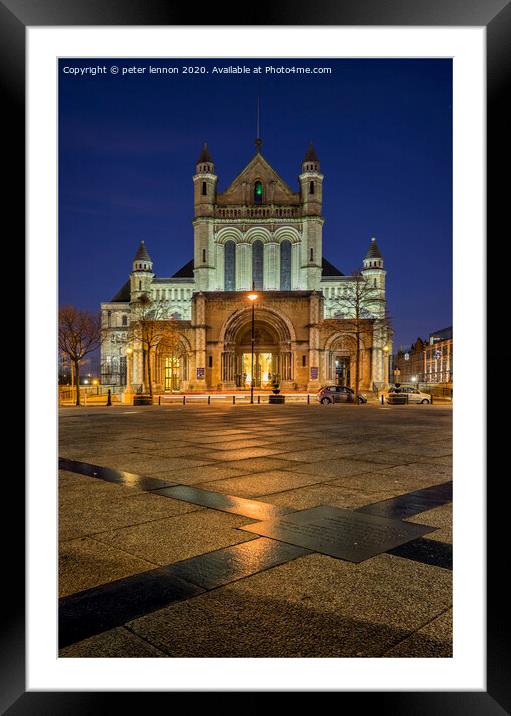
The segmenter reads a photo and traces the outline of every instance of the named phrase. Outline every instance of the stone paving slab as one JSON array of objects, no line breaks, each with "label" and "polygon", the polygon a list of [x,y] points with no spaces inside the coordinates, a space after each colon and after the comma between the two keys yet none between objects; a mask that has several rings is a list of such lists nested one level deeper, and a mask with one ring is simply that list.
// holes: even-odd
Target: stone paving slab
[{"label": "stone paving slab", "polygon": [[326,460],[318,461],[309,464],[305,463],[296,463],[295,471],[327,476],[332,480],[349,475],[355,475],[373,471],[378,468],[375,463],[361,460],[338,459],[338,458],[334,460]]},{"label": "stone paving slab", "polygon": [[[105,493],[103,486],[96,488],[96,481],[91,477],[89,486],[75,489],[69,487],[60,491],[59,502],[59,533],[62,540],[91,535],[126,526],[149,523],[159,519],[199,510],[198,506],[164,498],[146,493],[136,494],[131,497]],[[117,486],[111,486],[114,491]]]},{"label": "stone paving slab", "polygon": [[124,627],[117,627],[64,648],[59,651],[59,657],[78,658],[82,657],[89,658],[160,658],[168,656],[135,635]]},{"label": "stone paving slab", "polygon": [[392,648],[385,652],[384,656],[389,658],[394,657],[410,658],[415,656],[419,650],[424,658],[450,658],[453,654],[452,645],[453,615],[452,608],[448,610],[416,632]]},{"label": "stone paving slab", "polygon": [[[357,565],[318,555],[309,555],[153,613],[129,623],[129,629],[172,657],[379,657],[450,607],[451,574],[443,570],[384,555]],[[415,645],[414,657],[423,656],[420,639]],[[402,589],[403,584],[409,585],[407,590]]]},{"label": "stone paving slab", "polygon": [[64,596],[138,573],[154,569],[156,565],[93,539],[85,537],[66,541],[62,543],[59,556],[59,596]]},{"label": "stone paving slab", "polygon": [[[308,475],[304,473],[295,473],[289,470],[281,470],[256,473],[203,483],[201,483],[201,488],[215,490],[219,492],[236,495],[243,497],[258,497],[266,495],[271,496],[284,490],[290,490],[296,487],[318,483],[318,476]],[[268,501],[274,504],[272,496]]]},{"label": "stone paving slab", "polygon": [[160,470],[154,470],[153,474],[161,479],[165,479],[170,476],[173,482],[180,484],[187,484],[194,485],[212,481],[227,479],[232,477],[236,477],[250,473],[249,466],[251,461],[246,461],[247,464],[240,467],[232,467],[233,463],[225,462],[220,463],[216,462],[211,463],[206,466],[181,470],[177,470],[170,472],[166,469]]},{"label": "stone paving slab", "polygon": [[[329,411],[322,406],[210,406],[206,404],[109,411],[89,408],[62,410],[60,425],[62,456],[87,455],[91,463],[125,470],[226,495],[255,499],[279,507],[298,510],[329,504],[354,509],[452,479],[450,451],[451,408],[423,410],[424,406],[397,411],[371,406],[335,406]],[[443,616],[451,605],[450,538],[450,505],[419,513],[413,521],[439,528],[417,544],[408,542],[406,554],[382,554],[357,565],[317,554],[303,556],[269,569],[262,560],[263,571],[202,593],[188,592],[180,602],[155,604],[156,611],[139,613],[124,626],[115,610],[102,626],[94,612],[90,614],[102,634],[73,633],[72,639],[86,639],[61,650],[63,656],[133,656],[238,657],[446,656],[453,638]],[[211,564],[212,554],[257,554],[255,543],[265,539],[238,529],[252,520],[76,474],[61,472],[62,530],[63,585],[69,590],[85,587],[103,605],[126,583],[141,584],[137,597],[148,604],[146,569],[176,564]],[[242,450],[273,450],[268,456],[239,458]],[[135,599],[124,614],[132,614],[140,608]],[[130,466],[115,461],[128,460]]]},{"label": "stone paving slab", "polygon": [[445,543],[452,544],[453,539],[452,530],[452,504],[446,504],[421,513],[413,517],[408,518],[407,521],[414,522],[418,522],[439,528],[437,532],[434,532],[428,535],[428,539],[434,539]]},{"label": "stone paving slab", "polygon": [[[106,531],[96,536],[97,540],[123,550],[142,559],[145,559],[160,565],[165,565],[256,538],[258,537],[236,529],[243,524],[247,524],[247,518],[209,509],[202,509],[181,515],[178,519],[171,518],[158,520],[114,530]],[[154,499],[164,500],[168,498],[159,497]]]},{"label": "stone paving slab", "polygon": [[299,488],[265,495],[265,499],[276,505],[292,508],[296,510],[306,509],[325,504],[331,504],[341,507],[356,508],[367,504],[368,500],[374,502],[395,496],[395,489],[379,490],[347,488],[327,482],[328,483],[318,483]]}]

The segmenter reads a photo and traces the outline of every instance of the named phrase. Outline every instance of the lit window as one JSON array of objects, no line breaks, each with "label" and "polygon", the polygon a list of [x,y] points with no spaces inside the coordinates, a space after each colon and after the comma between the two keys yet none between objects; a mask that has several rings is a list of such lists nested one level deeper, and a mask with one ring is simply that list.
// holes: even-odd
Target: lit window
[{"label": "lit window", "polygon": [[263,196],[263,191],[262,182],[260,181],[256,181],[254,187],[254,203],[257,204],[262,204]]}]

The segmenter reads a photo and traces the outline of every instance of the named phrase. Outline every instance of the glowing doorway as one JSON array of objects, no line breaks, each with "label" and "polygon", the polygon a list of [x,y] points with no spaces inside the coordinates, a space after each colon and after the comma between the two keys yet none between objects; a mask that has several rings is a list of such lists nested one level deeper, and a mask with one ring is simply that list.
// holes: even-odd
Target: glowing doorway
[{"label": "glowing doorway", "polygon": [[[271,377],[273,360],[273,353],[254,353],[254,387],[266,387],[270,385],[271,381]],[[252,378],[251,373],[251,353],[242,353],[242,384],[245,387],[250,387]]]}]

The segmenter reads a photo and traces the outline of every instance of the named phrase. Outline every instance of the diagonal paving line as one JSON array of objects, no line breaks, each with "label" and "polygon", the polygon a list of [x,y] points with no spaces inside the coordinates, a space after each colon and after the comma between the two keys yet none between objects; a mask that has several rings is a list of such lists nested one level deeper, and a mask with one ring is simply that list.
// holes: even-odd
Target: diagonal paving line
[{"label": "diagonal paving line", "polygon": [[261,537],[245,543],[228,547],[111,582],[61,598],[59,602],[59,649],[119,626],[176,602],[185,600],[208,591],[288,562],[313,552],[309,550]]},{"label": "diagonal paving line", "polygon": [[[261,537],[245,543],[228,547],[92,588],[59,599],[59,644],[60,648],[113,628],[175,602],[183,600],[314,552],[305,548]],[[59,458],[59,468],[126,486],[138,487],[145,491],[257,519],[269,519],[296,511],[289,508],[281,508],[256,500],[250,500],[199,489],[80,462]],[[411,515],[448,502],[452,499],[451,482],[438,485],[360,508],[356,511],[385,516],[401,514]],[[393,555],[452,570],[452,546],[438,541],[419,538],[386,552]]]},{"label": "diagonal paving line", "polygon": [[[297,511],[290,508],[278,507],[260,500],[242,498],[202,489],[187,485],[181,485],[112,469],[71,460],[59,458],[59,467],[119,484],[136,487],[161,496],[180,500],[258,520],[271,520]],[[358,508],[354,511],[401,520],[452,501],[452,480]],[[452,545],[434,540],[420,538],[388,551],[389,554],[447,569],[452,569]]]}]

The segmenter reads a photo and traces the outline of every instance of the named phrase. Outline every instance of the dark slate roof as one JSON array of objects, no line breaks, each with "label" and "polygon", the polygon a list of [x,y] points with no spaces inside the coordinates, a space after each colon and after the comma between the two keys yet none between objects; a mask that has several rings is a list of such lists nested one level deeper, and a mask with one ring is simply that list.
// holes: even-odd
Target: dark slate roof
[{"label": "dark slate roof", "polygon": [[193,278],[194,276],[193,272],[194,266],[194,261],[192,258],[188,263],[183,266],[174,274],[173,274],[172,278]]},{"label": "dark slate roof", "polygon": [[143,240],[142,240],[138,249],[135,255],[134,260],[139,260],[152,261],[145,246],[145,244]]},{"label": "dark slate roof", "polygon": [[322,277],[337,276],[344,276],[344,274],[332,264],[323,257],[322,260]]},{"label": "dark slate roof", "polygon": [[128,279],[125,283],[114,296],[111,300],[111,302],[130,302],[130,280]]},{"label": "dark slate roof", "polygon": [[445,328],[430,334],[430,340],[432,339],[445,340],[452,339],[453,333],[452,326]]},{"label": "dark slate roof", "polygon": [[381,252],[380,251],[376,243],[376,239],[372,237],[371,242],[368,251],[365,258],[367,259],[376,258],[382,258]]},{"label": "dark slate roof", "polygon": [[200,163],[210,163],[213,161],[211,156],[209,152],[207,143],[204,143],[204,145],[198,160],[197,159],[197,164]]},{"label": "dark slate roof", "polygon": [[303,161],[306,162],[311,161],[315,162],[319,162],[319,160],[313,146],[312,142],[311,142],[306,153],[305,157]]}]

